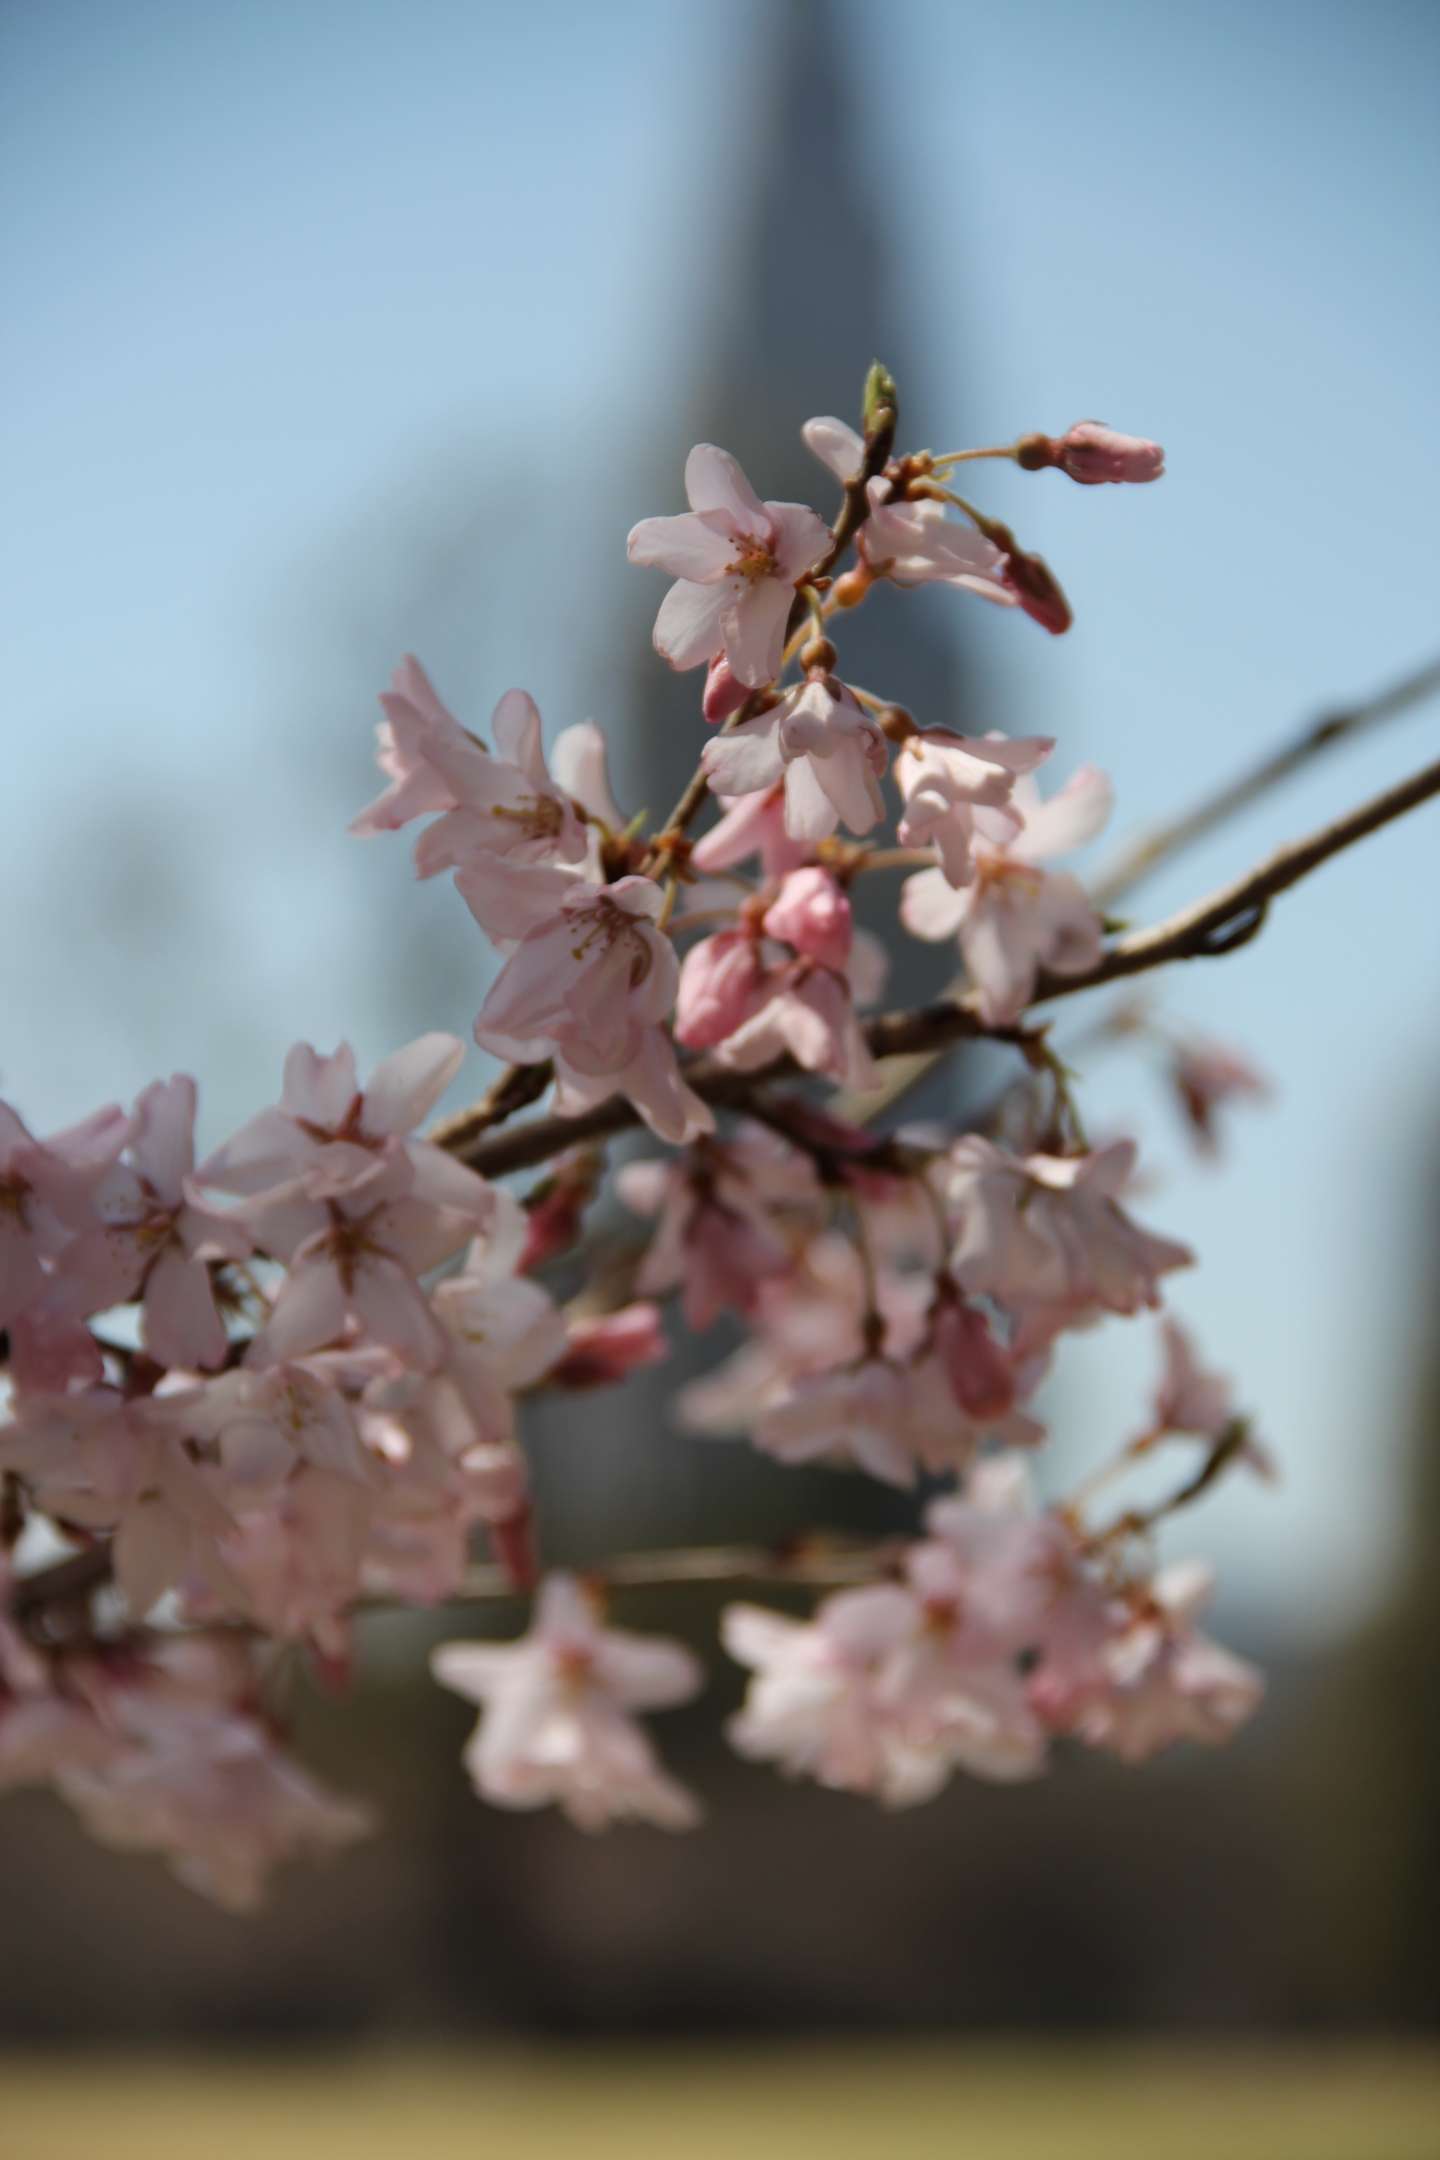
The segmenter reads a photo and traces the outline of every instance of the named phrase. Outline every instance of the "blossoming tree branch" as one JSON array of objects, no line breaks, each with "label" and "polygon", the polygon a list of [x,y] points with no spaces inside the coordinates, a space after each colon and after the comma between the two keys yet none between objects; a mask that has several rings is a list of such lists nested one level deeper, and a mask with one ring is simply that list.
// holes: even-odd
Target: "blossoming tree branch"
[{"label": "blossoming tree branch", "polygon": [[[382,697],[381,792],[352,829],[373,836],[418,824],[417,873],[448,876],[498,960],[473,1036],[505,1069],[471,1110],[424,1130],[466,1047],[435,1032],[359,1074],[350,1048],[291,1050],[277,1100],[197,1164],[195,1079],[177,1075],[44,1139],[0,1104],[0,1303],[10,1403],[0,1438],[0,1786],[48,1783],[102,1841],[163,1856],[186,1885],[237,1909],[257,1900],[275,1862],[359,1836],[368,1810],[325,1789],[289,1752],[273,1678],[296,1653],[343,1686],[361,1610],[522,1596],[531,1612],[518,1640],[451,1641],[433,1654],[434,1677],[480,1709],[464,1762],[481,1798],[508,1809],[556,1805],[584,1830],[627,1819],[687,1830],[702,1803],[664,1768],[644,1716],[691,1698],[706,1678],[690,1648],[613,1624],[608,1601],[640,1583],[732,1583],[718,1647],[750,1676],[728,1736],[745,1757],[898,1807],[929,1800],[955,1775],[1030,1779],[1065,1745],[1141,1761],[1176,1742],[1221,1742],[1257,1707],[1260,1675],[1201,1630],[1210,1570],[1157,1558],[1158,1527],[1228,1477],[1273,1474],[1246,1407],[1163,1305],[1191,1251],[1135,1217],[1136,1147],[1087,1142],[1070,1065],[1052,1042],[1053,1002],[1185,959],[1221,957],[1256,935],[1273,901],[1339,851],[1440,792],[1437,763],[1163,923],[1114,934],[1103,903],[1332,741],[1436,688],[1435,669],[1275,753],[1087,886],[1063,861],[1110,817],[1110,780],[1086,764],[1048,785],[1053,739],[963,735],[853,680],[842,657],[845,621],[875,586],[942,585],[1063,634],[1071,608],[1047,564],[960,491],[962,468],[1000,458],[1086,486],[1155,482],[1161,449],[1093,422],[991,448],[900,452],[895,385],[879,366],[866,383],[861,430],[821,417],[803,435],[842,493],[835,517],[758,496],[731,455],[700,444],[685,462],[687,510],[636,526],[629,559],[669,578],[653,633],[660,659],[699,678],[695,779],[653,830],[614,801],[599,727],[569,726],[546,755],[535,703],[507,690],[482,737],[460,724],[410,657]],[[781,1547],[622,1554],[583,1579],[556,1566],[529,1496],[523,1398],[610,1385],[664,1357],[671,1325],[701,1334],[728,1314],[743,1342],[677,1396],[681,1426],[916,1493],[913,1536],[870,1543],[815,1530]],[[1072,1330],[1155,1313],[1155,1386],[1111,1454],[1065,1491],[1048,1478],[1036,1393]],[[1112,1039],[1160,1060],[1199,1148],[1262,1078],[1235,1049],[1190,1038],[1128,997],[1066,1048]],[[976,1037],[1002,1045],[1014,1076],[990,1107],[944,1126],[906,1124],[902,1100],[920,1068]],[[893,897],[896,933],[954,949],[954,991],[916,1010],[881,1011],[887,948],[853,920],[858,880]],[[635,1220],[632,1257],[613,1265],[592,1225],[612,1193]],[[659,1146],[612,1165],[605,1143],[642,1126]]]}]

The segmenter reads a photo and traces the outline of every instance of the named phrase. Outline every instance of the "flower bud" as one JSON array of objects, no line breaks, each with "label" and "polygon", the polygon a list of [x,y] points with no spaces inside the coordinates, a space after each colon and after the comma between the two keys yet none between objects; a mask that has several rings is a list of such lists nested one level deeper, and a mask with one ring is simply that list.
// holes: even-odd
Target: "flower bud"
[{"label": "flower bud", "polygon": [[690,1049],[710,1049],[728,1038],[750,1017],[764,974],[755,937],[742,929],[707,937],[686,956],[679,978],[674,1031],[677,1042]]},{"label": "flower bud", "polygon": [[702,699],[702,713],[706,722],[712,726],[722,724],[740,710],[750,693],[735,677],[726,658],[721,654],[710,662]]},{"label": "flower bud", "polygon": [[1055,462],[1074,481],[1083,485],[1137,483],[1147,483],[1159,478],[1165,469],[1163,447],[1151,441],[1119,433],[1094,420],[1075,423],[1055,445]]},{"label": "flower bud", "polygon": [[1013,1371],[1003,1349],[997,1344],[982,1313],[959,1297],[945,1296],[934,1319],[934,1343],[955,1401],[969,1416],[978,1421],[1004,1418],[1014,1406],[1016,1389]]},{"label": "flower bud", "polygon": [[568,1351],[550,1373],[551,1383],[571,1389],[582,1389],[621,1381],[633,1370],[663,1360],[669,1350],[657,1304],[640,1300],[605,1316],[570,1322]]},{"label": "flower bud", "polygon": [[784,881],[779,895],[764,917],[765,932],[821,965],[842,972],[849,960],[853,933],[852,909],[849,900],[835,879],[821,867],[807,867],[792,872]]},{"label": "flower bud", "polygon": [[977,521],[985,538],[1002,551],[1005,559],[999,571],[1000,582],[1013,593],[1023,611],[1053,635],[1064,634],[1072,625],[1073,613],[1060,585],[1043,559],[1020,548],[1011,529],[998,520],[984,518]]}]

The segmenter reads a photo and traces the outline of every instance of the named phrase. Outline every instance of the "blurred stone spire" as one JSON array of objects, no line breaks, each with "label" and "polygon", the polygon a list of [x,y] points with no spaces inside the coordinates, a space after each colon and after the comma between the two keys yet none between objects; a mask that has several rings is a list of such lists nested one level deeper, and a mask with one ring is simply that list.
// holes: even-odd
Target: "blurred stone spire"
[{"label": "blurred stone spire", "polygon": [[[837,501],[836,483],[803,446],[799,427],[813,414],[834,413],[857,425],[862,384],[871,360],[882,358],[899,382],[903,430],[953,433],[963,422],[958,411],[921,415],[914,406],[916,330],[892,267],[890,192],[879,169],[844,9],[830,0],[773,0],[761,13],[752,100],[729,118],[736,225],[713,243],[712,319],[702,327],[692,376],[701,386],[688,412],[668,411],[640,455],[655,492],[645,511],[682,510],[681,468],[690,443],[711,440],[736,454],[762,498],[806,501],[828,516]],[[930,609],[931,594],[906,600],[902,643],[892,594],[881,593],[844,625],[844,661],[859,681],[891,693],[921,717],[957,725],[962,712],[961,610]],[[695,763],[700,674],[672,676],[649,650],[648,627],[665,588],[658,577],[635,573],[634,675],[613,708],[630,713],[625,799],[660,814],[686,782]]]},{"label": "blurred stone spire", "polygon": [[[799,428],[812,414],[834,412],[856,424],[868,365],[881,357],[899,382],[903,427],[916,338],[891,270],[886,188],[876,168],[842,9],[824,0],[776,0],[762,12],[753,101],[729,117],[737,226],[714,242],[713,318],[701,327],[691,368],[701,387],[688,410],[668,406],[637,450],[637,515],[682,509],[681,468],[690,443],[711,440],[736,454],[762,498],[807,501],[828,517],[839,499],[835,480],[804,448]],[[674,1313],[675,1349],[664,1366],[578,1408],[563,1396],[538,1398],[527,1429],[537,1443],[542,1521],[555,1550],[602,1554],[619,1540],[636,1545],[780,1533],[810,1522],[880,1528],[909,1524],[913,1504],[865,1479],[780,1468],[748,1447],[667,1437],[670,1401],[681,1382],[718,1362],[732,1343],[722,1327],[689,1344]],[[652,573],[631,572],[618,616],[607,625],[617,676],[596,686],[595,708],[626,717],[616,759],[621,803],[662,817],[692,774],[704,736],[699,714],[702,673],[673,674],[651,650],[649,631],[665,585]],[[923,719],[963,726],[962,608],[951,595],[881,592],[844,623],[843,665],[858,681],[893,695]],[[903,1002],[934,991],[950,969],[931,947],[898,954],[889,996]],[[919,430],[956,429],[960,414],[915,417]],[[893,921],[895,882],[876,898]],[[949,1096],[955,1085],[952,1059],[938,1085]],[[585,1442],[576,1448],[576,1420],[583,1415]],[[557,1475],[544,1474],[552,1449]]]}]

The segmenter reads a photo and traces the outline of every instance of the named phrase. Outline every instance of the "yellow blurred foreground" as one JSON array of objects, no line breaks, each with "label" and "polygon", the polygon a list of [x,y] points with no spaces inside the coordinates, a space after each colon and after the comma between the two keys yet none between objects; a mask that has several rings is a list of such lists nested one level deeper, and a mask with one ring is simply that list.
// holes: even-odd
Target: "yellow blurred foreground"
[{"label": "yellow blurred foreground", "polygon": [[692,2160],[1111,2160],[1435,2160],[1440,2156],[1440,2057],[1325,2043],[1278,2052],[1170,2051],[1105,2043],[1031,2047],[835,2045],[801,2050],[525,2051],[496,2056],[370,2054],[179,2062],[65,2055],[0,2064],[0,2160],[374,2160],[631,2160],[646,2152]]}]

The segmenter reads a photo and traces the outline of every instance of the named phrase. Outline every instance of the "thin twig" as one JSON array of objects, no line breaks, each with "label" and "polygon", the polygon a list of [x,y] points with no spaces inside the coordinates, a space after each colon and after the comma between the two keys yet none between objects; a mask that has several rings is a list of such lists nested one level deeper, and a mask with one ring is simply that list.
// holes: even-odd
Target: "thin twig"
[{"label": "thin twig", "polygon": [[[605,1588],[645,1589],[708,1584],[785,1584],[820,1587],[870,1582],[893,1566],[900,1548],[897,1539],[845,1542],[814,1538],[789,1548],[748,1545],[662,1549],[614,1556],[591,1571],[578,1571]],[[446,1605],[497,1602],[528,1597],[499,1565],[478,1565],[468,1570],[463,1581],[445,1601]],[[394,1609],[382,1599],[374,1609]]]},{"label": "thin twig", "polygon": [[1092,887],[1092,896],[1102,908],[1124,894],[1163,861],[1168,861],[1334,746],[1390,720],[1440,692],[1440,659],[1435,659],[1358,706],[1326,715],[1303,728],[1296,736],[1226,783],[1176,818],[1141,835],[1123,849]]},{"label": "thin twig", "polygon": [[[1440,792],[1439,761],[1305,838],[1282,847],[1257,868],[1155,926],[1125,935],[1108,946],[1094,966],[1078,974],[1041,976],[1032,1003],[1048,1002],[1183,959],[1220,957],[1249,942],[1259,931],[1270,901],[1337,854]],[[456,1149],[471,1167],[491,1177],[531,1167],[572,1144],[606,1137],[639,1124],[639,1114],[626,1099],[615,1097],[577,1118],[549,1115]],[[968,1000],[948,999],[915,1010],[885,1014],[869,1022],[864,1031],[872,1056],[884,1059],[939,1052],[966,1038],[1014,1039],[1018,1030],[987,1028]],[[722,1108],[743,1108],[753,1089],[797,1074],[799,1069],[787,1058],[746,1074],[707,1058],[684,1068],[686,1081],[703,1100]]]}]

